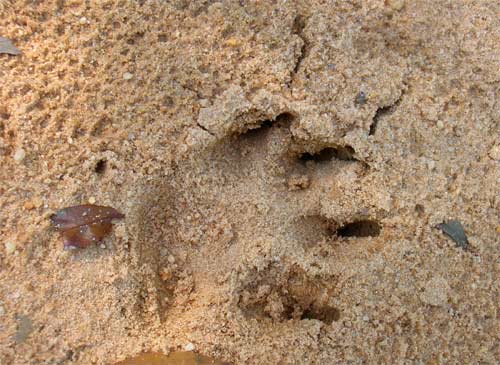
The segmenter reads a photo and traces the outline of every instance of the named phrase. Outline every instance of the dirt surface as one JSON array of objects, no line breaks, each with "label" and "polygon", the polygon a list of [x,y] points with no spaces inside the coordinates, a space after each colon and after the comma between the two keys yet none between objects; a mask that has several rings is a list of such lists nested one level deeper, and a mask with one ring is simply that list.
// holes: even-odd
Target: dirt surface
[{"label": "dirt surface", "polygon": [[[0,0],[0,36],[13,40],[23,55],[0,55],[0,364],[110,364],[144,351],[192,350],[237,364],[492,364],[499,363],[500,184],[500,4],[496,1],[194,1],[22,1]],[[49,217],[59,208],[88,202],[115,207],[126,215],[103,243],[84,250],[64,251],[60,236],[49,227]],[[459,247],[435,225],[453,219],[462,223],[470,243],[466,249]]]}]

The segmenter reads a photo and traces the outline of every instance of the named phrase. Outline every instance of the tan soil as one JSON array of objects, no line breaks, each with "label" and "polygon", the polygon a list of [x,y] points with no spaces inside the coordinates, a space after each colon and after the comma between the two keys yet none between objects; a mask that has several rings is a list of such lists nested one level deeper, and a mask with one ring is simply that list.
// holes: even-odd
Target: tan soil
[{"label": "tan soil", "polygon": [[[309,1],[22,1],[0,0],[0,35],[10,39],[24,52],[21,56],[0,55],[0,364],[110,364],[143,351],[167,352],[187,348],[236,364],[494,364],[499,362],[500,121],[500,4],[496,1],[409,1],[399,0]],[[126,215],[103,244],[80,251],[63,251],[60,235],[50,230],[48,217],[59,208],[89,202],[116,207]],[[463,250],[434,226],[450,219],[461,220],[470,241],[469,250]],[[357,227],[342,226],[361,220]]]}]

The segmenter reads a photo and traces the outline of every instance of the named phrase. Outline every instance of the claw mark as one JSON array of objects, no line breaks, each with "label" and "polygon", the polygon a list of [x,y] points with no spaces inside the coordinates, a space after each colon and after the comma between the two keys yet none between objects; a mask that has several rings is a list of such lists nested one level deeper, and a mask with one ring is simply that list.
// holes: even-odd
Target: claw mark
[{"label": "claw mark", "polygon": [[263,132],[268,131],[271,127],[275,126],[289,128],[294,118],[293,114],[286,112],[280,114],[274,118],[265,120],[261,122],[256,127],[248,129],[246,132],[239,134],[239,138],[247,139],[261,135]]},{"label": "claw mark", "polygon": [[393,113],[395,108],[400,104],[403,95],[403,91],[396,101],[389,105],[381,107],[378,108],[376,112],[372,122],[369,129],[369,135],[374,135],[376,131],[380,118],[391,113]]},{"label": "claw mark", "polygon": [[199,128],[205,131],[210,134],[210,135],[215,137],[215,135],[209,130],[198,122],[196,123]]},{"label": "claw mark", "polygon": [[327,324],[331,324],[331,323],[340,319],[340,310],[334,307],[328,305],[318,308],[311,308],[305,311],[302,315],[301,319],[314,319],[319,320]]},{"label": "claw mark", "polygon": [[380,234],[381,228],[378,222],[371,220],[359,220],[344,225],[337,230],[337,235],[341,237],[375,237]]},{"label": "claw mark", "polygon": [[358,161],[354,156],[355,152],[351,146],[339,146],[337,147],[328,147],[323,149],[316,153],[304,153],[299,156],[299,160],[303,162],[314,161],[318,163],[325,162],[335,159],[346,161]]}]

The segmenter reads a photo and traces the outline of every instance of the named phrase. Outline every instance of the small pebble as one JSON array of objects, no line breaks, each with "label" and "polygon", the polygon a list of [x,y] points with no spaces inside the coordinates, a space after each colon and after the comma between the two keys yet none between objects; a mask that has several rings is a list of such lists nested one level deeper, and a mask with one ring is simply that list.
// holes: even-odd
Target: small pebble
[{"label": "small pebble", "polygon": [[440,120],[438,120],[436,124],[437,128],[439,129],[443,129],[444,127],[444,123]]},{"label": "small pebble", "polygon": [[360,106],[365,104],[367,100],[367,96],[365,92],[364,91],[360,91],[356,97],[355,102],[356,105]]},{"label": "small pebble", "polygon": [[442,306],[446,304],[448,300],[449,294],[451,290],[449,284],[443,277],[437,276],[428,281],[423,293],[420,295],[420,299],[426,304],[434,306]]},{"label": "small pebble", "polygon": [[36,197],[32,199],[32,201],[33,205],[37,208],[40,208],[43,204],[43,199],[40,197]]},{"label": "small pebble", "polygon": [[9,241],[5,243],[5,253],[9,255],[14,253],[16,249],[16,244],[12,242]]},{"label": "small pebble", "polygon": [[293,191],[296,190],[306,189],[309,187],[310,183],[309,177],[305,175],[293,175],[289,178],[288,182],[288,186],[289,190]]},{"label": "small pebble", "polygon": [[241,41],[239,39],[235,38],[231,38],[226,41],[226,45],[233,47],[236,47],[240,45],[241,43]]},{"label": "small pebble", "polygon": [[123,74],[123,79],[126,80],[131,80],[133,78],[133,74],[128,72],[127,72]]},{"label": "small pebble", "polygon": [[399,11],[402,10],[405,4],[404,0],[389,0],[385,2],[391,9],[395,11]]},{"label": "small pebble", "polygon": [[436,228],[440,229],[456,243],[456,246],[466,250],[469,244],[466,234],[462,225],[460,221],[456,220],[449,220],[451,221],[441,223],[436,226]]},{"label": "small pebble", "polygon": [[102,249],[106,249],[106,245],[104,244],[100,244],[100,248]]},{"label": "small pebble", "polygon": [[170,264],[176,263],[175,262],[175,257],[173,255],[169,255],[167,259]]},{"label": "small pebble", "polygon": [[3,316],[5,313],[5,307],[4,309],[3,305],[0,304],[0,316]]},{"label": "small pebble", "polygon": [[488,154],[493,160],[500,161],[500,145],[495,145],[489,150]]},{"label": "small pebble", "polygon": [[187,351],[194,351],[196,347],[195,346],[193,343],[188,343],[184,346],[184,350]]},{"label": "small pebble", "polygon": [[88,200],[89,204],[95,204],[96,200],[95,197],[90,197]]},{"label": "small pebble", "polygon": [[199,102],[201,106],[205,108],[206,107],[210,106],[210,101],[207,99],[200,99]]},{"label": "small pebble", "polygon": [[15,161],[19,162],[23,161],[26,156],[26,153],[24,149],[20,148],[16,150],[13,157]]},{"label": "small pebble", "polygon": [[87,23],[87,18],[85,17],[83,17],[79,19],[79,23],[83,25]]},{"label": "small pebble", "polygon": [[31,210],[35,208],[35,206],[32,201],[29,201],[25,202],[23,206],[24,206],[24,209],[29,210]]},{"label": "small pebble", "polygon": [[170,280],[173,276],[173,275],[170,269],[166,268],[163,268],[159,273],[161,280],[166,281]]}]

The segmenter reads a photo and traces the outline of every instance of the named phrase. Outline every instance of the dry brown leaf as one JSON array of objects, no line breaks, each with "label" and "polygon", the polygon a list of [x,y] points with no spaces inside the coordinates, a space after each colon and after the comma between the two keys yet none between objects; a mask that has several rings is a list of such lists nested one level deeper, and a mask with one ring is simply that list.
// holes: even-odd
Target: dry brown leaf
[{"label": "dry brown leaf", "polygon": [[194,352],[186,352],[181,351],[177,352],[173,352],[168,355],[166,355],[159,353],[145,353],[132,358],[127,359],[114,365],[210,365],[230,365],[229,363],[216,360],[209,357],[198,354]]},{"label": "dry brown leaf", "polygon": [[51,217],[52,225],[61,232],[64,240],[64,249],[77,248],[84,248],[92,244],[100,241],[112,231],[112,219],[119,219],[125,216],[112,207],[93,205],[82,205],[69,207],[59,210]]}]

